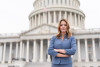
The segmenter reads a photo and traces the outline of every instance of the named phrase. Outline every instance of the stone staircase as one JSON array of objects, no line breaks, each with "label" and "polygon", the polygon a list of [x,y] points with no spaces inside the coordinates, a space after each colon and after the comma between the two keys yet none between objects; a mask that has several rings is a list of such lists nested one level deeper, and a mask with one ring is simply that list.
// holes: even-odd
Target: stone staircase
[{"label": "stone staircase", "polygon": [[27,64],[23,67],[51,67],[51,63],[43,62],[45,63],[38,63],[28,62],[30,63],[25,63]]},{"label": "stone staircase", "polygon": [[51,63],[45,62],[42,63],[38,62],[35,63],[31,62],[27,62],[29,63],[22,61],[18,61],[20,62],[15,61],[17,62],[9,64],[8,63],[2,64],[0,64],[0,67],[51,67]]}]

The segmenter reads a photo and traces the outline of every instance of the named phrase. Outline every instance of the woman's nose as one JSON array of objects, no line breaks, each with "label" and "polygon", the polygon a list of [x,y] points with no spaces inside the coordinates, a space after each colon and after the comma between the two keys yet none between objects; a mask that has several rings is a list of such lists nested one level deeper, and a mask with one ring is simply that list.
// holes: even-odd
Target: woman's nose
[{"label": "woman's nose", "polygon": [[65,27],[64,24],[63,27]]}]

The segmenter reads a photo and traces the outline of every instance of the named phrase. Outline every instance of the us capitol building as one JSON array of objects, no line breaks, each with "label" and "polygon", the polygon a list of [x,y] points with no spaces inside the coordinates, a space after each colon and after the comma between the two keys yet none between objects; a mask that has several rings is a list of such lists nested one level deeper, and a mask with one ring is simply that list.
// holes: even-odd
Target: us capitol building
[{"label": "us capitol building", "polygon": [[[76,38],[77,44],[77,50],[75,55],[71,56],[72,58],[73,63],[73,67],[100,67],[100,29],[85,29],[85,24],[84,19],[85,21],[85,15],[81,9],[80,11],[80,4],[79,0],[35,0],[33,4],[34,8],[34,10],[30,13],[29,17],[30,25],[29,24],[30,29],[27,31],[23,32],[19,34],[9,35],[10,34],[4,35],[0,35],[0,67],[6,67],[8,65],[7,67],[8,67],[13,64],[17,65],[21,65],[21,64],[25,65],[27,63],[38,63],[36,62],[42,63],[47,62],[45,63],[50,63],[51,61],[50,55],[48,55],[47,50],[48,52],[48,47],[50,42],[50,38],[54,35],[57,34],[58,30],[58,22],[63,18],[67,19],[69,22],[71,29],[72,35]],[[6,65],[4,66],[1,65]]]}]

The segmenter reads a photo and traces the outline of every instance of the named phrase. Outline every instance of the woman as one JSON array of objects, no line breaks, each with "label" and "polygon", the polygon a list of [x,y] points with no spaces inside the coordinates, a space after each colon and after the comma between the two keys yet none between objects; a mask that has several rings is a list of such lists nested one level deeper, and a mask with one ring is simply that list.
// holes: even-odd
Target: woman
[{"label": "woman", "polygon": [[71,33],[69,29],[70,29],[69,24],[65,19],[61,19],[63,20],[60,20],[58,27],[58,34],[54,36],[52,36],[48,50],[48,54],[52,56],[52,67],[72,67],[72,62],[71,55],[74,55],[76,51],[76,41],[74,37],[70,35],[72,34]]}]

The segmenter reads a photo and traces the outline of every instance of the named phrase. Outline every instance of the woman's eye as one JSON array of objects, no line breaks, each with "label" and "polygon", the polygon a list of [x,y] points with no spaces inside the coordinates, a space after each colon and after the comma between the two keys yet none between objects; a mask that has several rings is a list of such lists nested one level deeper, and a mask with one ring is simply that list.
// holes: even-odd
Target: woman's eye
[{"label": "woman's eye", "polygon": [[66,24],[64,25],[59,25],[62,26],[68,26]]}]

